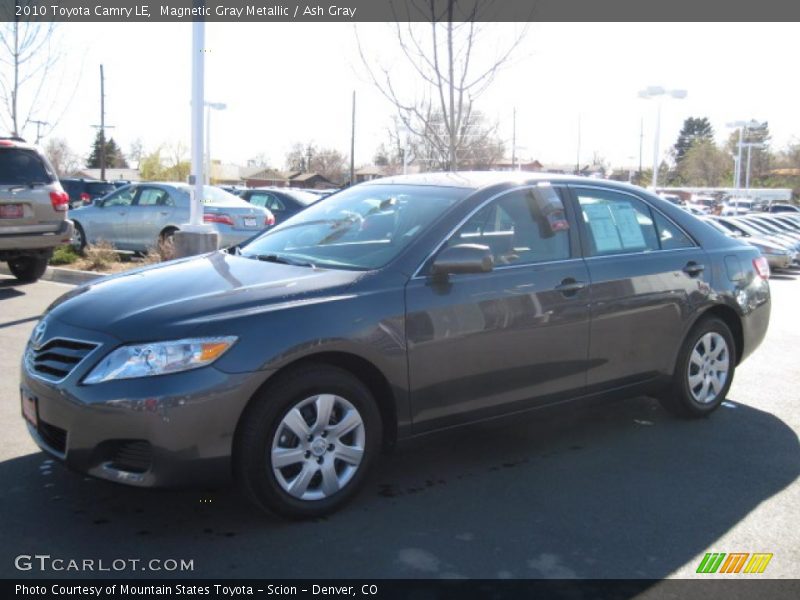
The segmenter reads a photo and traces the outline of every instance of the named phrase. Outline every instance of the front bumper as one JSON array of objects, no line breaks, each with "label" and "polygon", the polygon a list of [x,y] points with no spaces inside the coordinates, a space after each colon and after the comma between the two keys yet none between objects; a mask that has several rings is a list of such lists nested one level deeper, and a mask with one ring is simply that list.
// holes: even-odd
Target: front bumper
[{"label": "front bumper", "polygon": [[70,242],[73,236],[74,227],[72,221],[68,220],[64,220],[56,231],[40,233],[24,233],[0,234],[0,252],[10,251],[31,250],[44,250],[56,247]]},{"label": "front bumper", "polygon": [[[227,374],[211,366],[186,372],[155,377],[114,381],[86,386],[79,383],[102,356],[118,343],[95,336],[90,340],[101,343],[61,381],[50,381],[38,374],[23,360],[21,372],[21,393],[35,399],[38,415],[38,429],[27,423],[32,437],[41,448],[73,469],[97,477],[121,483],[145,487],[216,483],[230,478],[233,439],[238,421],[248,401],[267,376],[266,372]],[[86,339],[86,332],[75,332],[61,324],[56,335],[73,339]]]}]

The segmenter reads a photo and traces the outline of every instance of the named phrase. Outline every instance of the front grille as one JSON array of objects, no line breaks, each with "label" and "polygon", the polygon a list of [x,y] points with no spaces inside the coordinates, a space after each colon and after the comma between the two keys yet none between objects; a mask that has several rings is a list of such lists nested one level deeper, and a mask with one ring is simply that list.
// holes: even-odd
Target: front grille
[{"label": "front grille", "polygon": [[45,422],[40,419],[38,423],[38,433],[43,442],[48,446],[59,453],[64,454],[66,450],[66,445],[67,431]]},{"label": "front grille", "polygon": [[117,449],[113,459],[111,462],[110,467],[117,470],[135,473],[144,473],[150,469],[153,458],[152,446],[149,442],[140,440],[121,443]]},{"label": "front grille", "polygon": [[29,370],[47,379],[56,381],[64,379],[97,345],[93,343],[56,338],[49,341],[37,350],[30,345],[26,353],[26,362]]}]

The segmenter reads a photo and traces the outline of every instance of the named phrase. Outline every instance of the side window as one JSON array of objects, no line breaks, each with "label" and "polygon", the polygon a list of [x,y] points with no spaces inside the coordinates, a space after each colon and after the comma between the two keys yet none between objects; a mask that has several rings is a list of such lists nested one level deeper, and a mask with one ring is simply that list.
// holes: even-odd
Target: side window
[{"label": "side window", "polygon": [[108,196],[103,205],[104,207],[125,206],[129,206],[131,205],[136,188],[131,187],[127,188],[124,188],[115,193]]},{"label": "side window", "polygon": [[575,188],[587,231],[591,254],[598,255],[655,251],[660,249],[660,244],[650,209],[644,202],[632,196],[608,190]]},{"label": "side window", "polygon": [[274,195],[270,194],[266,207],[273,212],[282,212],[285,208],[283,204],[279,198]]},{"label": "side window", "polygon": [[140,189],[137,204],[140,206],[174,206],[174,205],[167,191],[157,188],[151,188],[150,187]]},{"label": "side window", "polygon": [[262,207],[266,207],[267,202],[268,198],[266,194],[260,193],[254,193],[250,195],[249,202],[255,206]]},{"label": "side window", "polygon": [[525,264],[566,259],[570,258],[570,249],[568,225],[564,217],[562,201],[557,191],[547,187],[547,194],[529,189],[512,192],[501,197],[484,207],[465,223],[448,241],[449,246],[468,243],[486,245],[492,250],[496,266]]},{"label": "side window", "polygon": [[661,247],[664,250],[668,250],[692,247],[695,245],[690,238],[672,222],[656,211],[653,211],[655,223]]}]

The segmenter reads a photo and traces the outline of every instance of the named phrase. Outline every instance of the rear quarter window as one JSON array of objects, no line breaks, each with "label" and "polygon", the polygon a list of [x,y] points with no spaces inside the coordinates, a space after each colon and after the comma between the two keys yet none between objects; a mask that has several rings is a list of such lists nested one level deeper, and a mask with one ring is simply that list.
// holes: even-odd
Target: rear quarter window
[{"label": "rear quarter window", "polygon": [[0,185],[26,185],[36,183],[51,183],[56,179],[39,155],[34,151],[21,148],[1,148],[0,153]]}]

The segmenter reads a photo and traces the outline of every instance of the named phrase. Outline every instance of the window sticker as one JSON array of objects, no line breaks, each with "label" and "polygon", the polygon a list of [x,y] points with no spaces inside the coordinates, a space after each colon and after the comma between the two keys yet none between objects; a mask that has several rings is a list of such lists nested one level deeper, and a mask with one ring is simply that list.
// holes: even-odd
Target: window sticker
[{"label": "window sticker", "polygon": [[596,251],[599,253],[618,252],[623,249],[623,244],[609,206],[607,204],[591,203],[582,206],[586,220],[590,228],[595,244]]},{"label": "window sticker", "polygon": [[647,247],[642,230],[637,218],[637,211],[628,203],[618,202],[610,205],[612,215],[620,236],[623,248],[626,250],[640,250]]}]

